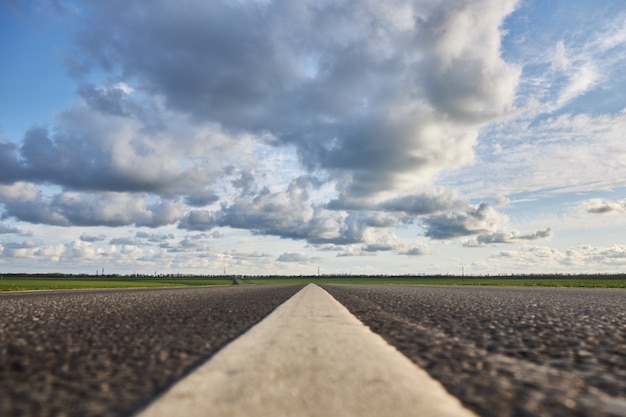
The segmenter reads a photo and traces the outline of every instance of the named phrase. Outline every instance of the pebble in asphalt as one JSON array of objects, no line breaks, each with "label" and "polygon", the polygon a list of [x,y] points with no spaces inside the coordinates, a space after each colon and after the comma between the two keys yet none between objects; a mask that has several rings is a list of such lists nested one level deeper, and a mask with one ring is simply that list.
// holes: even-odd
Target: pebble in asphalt
[{"label": "pebble in asphalt", "polygon": [[425,369],[468,407],[484,417],[537,416],[626,416],[626,290],[614,290],[535,288],[388,286],[354,286],[322,285],[327,291],[374,331],[380,334],[415,363]]},{"label": "pebble in asphalt", "polygon": [[204,287],[167,289],[41,292],[0,294],[0,417],[53,416],[58,417],[119,416],[128,415],[214,353],[222,346],[242,333],[303,287],[299,286],[233,287]]}]

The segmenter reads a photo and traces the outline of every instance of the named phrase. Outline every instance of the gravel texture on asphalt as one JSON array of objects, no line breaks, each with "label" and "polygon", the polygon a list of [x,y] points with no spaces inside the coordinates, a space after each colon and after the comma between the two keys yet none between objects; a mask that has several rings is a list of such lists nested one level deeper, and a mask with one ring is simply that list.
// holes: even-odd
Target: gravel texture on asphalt
[{"label": "gravel texture on asphalt", "polygon": [[327,291],[374,331],[380,334],[415,363],[426,370],[469,408],[485,417],[536,416],[626,416],[626,290],[474,287],[378,286],[322,285]]},{"label": "gravel texture on asphalt", "polygon": [[53,416],[57,417],[118,416],[129,415],[212,355],[222,346],[242,333],[303,287],[294,286],[233,287],[204,287],[164,289],[38,292],[0,294],[0,416]]}]

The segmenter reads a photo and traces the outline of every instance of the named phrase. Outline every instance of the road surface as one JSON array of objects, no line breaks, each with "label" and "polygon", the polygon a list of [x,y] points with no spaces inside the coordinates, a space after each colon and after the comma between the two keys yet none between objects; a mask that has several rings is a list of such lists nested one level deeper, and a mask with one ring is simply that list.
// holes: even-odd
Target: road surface
[{"label": "road surface", "polygon": [[283,286],[259,287],[233,286],[159,289],[4,293],[0,294],[0,417],[49,416],[122,416],[130,414],[200,362],[211,356],[223,345],[257,322],[304,286]]},{"label": "road surface", "polygon": [[[437,379],[467,407],[482,416],[626,416],[626,290],[488,288],[460,287],[323,285],[325,289],[368,326]],[[236,286],[174,289],[78,291],[0,294],[0,416],[129,416],[182,377],[300,290],[302,286]]]},{"label": "road surface", "polygon": [[626,416],[626,290],[489,287],[362,286],[323,285],[325,289],[367,325],[437,379],[469,408],[486,417],[515,416]]}]

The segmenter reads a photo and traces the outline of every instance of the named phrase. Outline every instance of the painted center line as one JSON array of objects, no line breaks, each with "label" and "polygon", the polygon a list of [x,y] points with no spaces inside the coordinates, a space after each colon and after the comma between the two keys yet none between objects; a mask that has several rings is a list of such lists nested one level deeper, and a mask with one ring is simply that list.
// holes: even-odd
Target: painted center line
[{"label": "painted center line", "polygon": [[280,306],[265,319],[228,345],[190,375],[174,386],[136,417],[150,417],[183,415],[187,417],[224,416],[321,416],[443,416],[475,416],[424,371],[371,331],[320,287],[310,284]]}]

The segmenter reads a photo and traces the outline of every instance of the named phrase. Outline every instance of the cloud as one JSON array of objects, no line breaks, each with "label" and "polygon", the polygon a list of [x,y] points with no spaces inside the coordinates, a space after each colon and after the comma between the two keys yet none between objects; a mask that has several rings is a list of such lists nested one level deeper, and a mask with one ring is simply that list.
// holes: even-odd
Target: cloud
[{"label": "cloud", "polygon": [[482,203],[477,206],[467,206],[459,210],[428,216],[423,219],[426,229],[425,236],[435,239],[447,239],[465,236],[487,232],[496,232],[508,223],[508,217],[498,212],[486,203]]},{"label": "cloud", "polygon": [[626,263],[626,245],[615,245],[611,247],[597,247],[590,245],[578,245],[564,251],[552,248],[540,246],[523,246],[520,250],[510,251],[499,251],[492,254],[490,258],[512,263],[521,270],[528,271],[545,272],[546,268],[552,271],[561,271],[570,273],[574,267],[577,271],[590,273],[613,272],[622,271]]},{"label": "cloud", "polygon": [[599,71],[590,63],[586,63],[579,66],[575,71],[570,74],[567,86],[563,90],[560,96],[557,100],[557,104],[561,106],[589,91],[598,83],[600,76]]},{"label": "cloud", "polygon": [[14,143],[6,141],[0,138],[0,187],[4,184],[9,184],[19,180],[21,168],[18,161],[18,154],[19,146]]},{"label": "cloud", "polygon": [[392,250],[396,249],[396,245],[392,243],[384,243],[380,242],[382,243],[374,243],[367,245],[363,246],[362,249],[363,251],[368,252],[392,251]]},{"label": "cloud", "polygon": [[567,56],[566,48],[562,40],[557,42],[554,50],[554,54],[552,59],[551,68],[554,71],[563,71],[567,70],[571,63],[571,60]]},{"label": "cloud", "polygon": [[114,238],[109,241],[110,246],[111,245],[120,245],[137,246],[138,242],[137,241],[127,237],[121,237],[119,238]]},{"label": "cloud", "polygon": [[[473,198],[483,199],[523,192],[541,191],[542,195],[568,192],[618,188],[624,186],[625,169],[622,139],[626,119],[621,94],[626,81],[623,75],[626,67],[626,41],[623,10],[617,10],[609,17],[600,15],[608,12],[584,8],[584,14],[577,4],[571,10],[563,11],[556,17],[555,25],[563,25],[564,30],[541,32],[542,39],[535,42],[521,38],[532,33],[517,33],[518,44],[508,49],[506,56],[510,61],[524,63],[524,74],[518,86],[518,107],[513,114],[483,128],[480,133],[475,151],[479,164],[444,173],[442,177],[443,183],[453,183]],[[574,14],[590,24],[604,18],[603,25],[586,25],[584,31],[565,25]]]},{"label": "cloud", "polygon": [[522,234],[517,231],[510,229],[508,216],[497,211],[487,203],[481,203],[475,206],[458,201],[449,210],[420,217],[425,229],[425,236],[437,240],[442,240],[474,235],[475,237],[465,242],[464,246],[472,247],[486,245],[543,239],[553,236],[551,228],[527,234]]},{"label": "cloud", "polygon": [[430,253],[430,250],[425,246],[415,246],[417,247],[412,247],[398,253],[402,255],[413,256],[419,256],[426,255]]},{"label": "cloud", "polygon": [[131,113],[124,108],[129,105],[126,101],[126,97],[131,90],[124,88],[124,85],[119,85],[108,88],[100,88],[92,84],[84,84],[79,87],[77,92],[79,96],[83,98],[89,107],[102,113],[119,116],[129,116]]},{"label": "cloud", "polygon": [[626,265],[626,246],[622,245],[615,245],[611,247],[596,247],[589,245],[582,245],[569,249],[566,254],[567,256],[566,262],[569,264],[586,265],[622,266]]},{"label": "cloud", "polygon": [[98,235],[89,235],[85,233],[82,233],[80,237],[80,241],[91,243],[103,241],[106,239],[106,236],[102,234]]},{"label": "cloud", "polygon": [[36,184],[29,183],[19,181],[21,182],[16,182],[10,185],[0,185],[0,199],[8,201],[32,201],[37,199],[40,195],[39,188]]},{"label": "cloud", "polygon": [[553,233],[551,228],[547,228],[547,229],[529,234],[519,236],[519,238],[517,239],[524,240],[536,240],[543,239],[551,237]]},{"label": "cloud", "polygon": [[[147,192],[166,194],[174,194],[198,191],[197,178],[203,172],[192,169],[184,170],[179,168],[177,145],[168,135],[150,135],[145,133],[145,124],[131,117],[120,117],[104,114],[87,107],[76,107],[58,114],[55,135],[42,128],[33,128],[27,132],[18,152],[12,152],[12,174],[0,178],[3,183],[17,180],[58,185],[71,189],[90,191]],[[204,172],[205,180],[210,177]],[[192,172],[196,178],[190,178]]]},{"label": "cloud", "polygon": [[3,242],[2,247],[2,257],[11,258],[22,258],[27,259],[34,258],[39,245],[37,241],[30,239],[19,242]]},{"label": "cloud", "polygon": [[484,233],[480,234],[473,239],[468,240],[464,244],[464,246],[471,247],[483,246],[484,245],[513,243],[523,241],[531,241],[545,239],[551,237],[553,233],[551,228],[547,228],[547,229],[528,234],[520,234],[520,232],[512,230],[500,231],[489,233]]},{"label": "cloud", "polygon": [[63,247],[59,248],[57,253],[55,250],[55,256],[58,256],[62,260],[68,262],[80,262],[91,261],[89,262],[106,260],[110,262],[114,260],[120,260],[120,256],[110,248],[104,249],[96,246],[89,242],[78,241],[67,242]]},{"label": "cloud", "polygon": [[179,228],[190,230],[207,231],[217,227],[228,227],[249,230],[254,234],[276,236],[287,239],[303,240],[314,245],[334,244],[339,245],[348,245],[356,243],[371,243],[371,230],[398,226],[398,217],[382,212],[346,211],[329,210],[312,202],[309,193],[315,185],[301,177],[289,183],[286,189],[274,192],[265,187],[256,194],[239,197],[231,205],[223,204],[219,210],[192,210],[179,222]]},{"label": "cloud", "polygon": [[368,251],[364,251],[361,246],[351,245],[343,246],[337,254],[337,257],[347,257],[376,256],[375,252]]},{"label": "cloud", "polygon": [[287,252],[280,255],[276,260],[279,262],[291,263],[306,264],[318,261],[320,258],[311,258],[302,253],[291,252]]},{"label": "cloud", "polygon": [[450,198],[448,195],[432,197],[433,196],[419,195],[420,196],[411,195],[392,199],[384,202],[379,205],[379,209],[386,211],[401,211],[413,215],[421,215],[433,213],[448,209],[456,204],[458,200]]},{"label": "cloud", "polygon": [[188,251],[203,252],[215,250],[215,248],[206,238],[203,234],[193,236],[189,236],[179,242],[178,245],[179,248],[184,251]]},{"label": "cloud", "polygon": [[364,240],[368,243],[360,247],[360,253],[393,252],[400,255],[418,256],[430,253],[430,250],[427,244],[421,241],[410,241],[398,238],[395,233],[382,233],[377,230],[372,230],[367,233]]},{"label": "cloud", "polygon": [[154,243],[162,243],[175,238],[174,234],[170,233],[168,234],[146,233],[148,232],[137,231],[135,235],[136,239],[144,239],[148,241]]},{"label": "cloud", "polygon": [[153,201],[146,195],[137,195],[122,193],[93,193],[63,192],[50,197],[41,194],[29,195],[24,198],[18,197],[4,202],[5,211],[3,217],[12,217],[26,222],[65,226],[75,225],[82,226],[103,226],[116,227],[130,225],[157,227],[175,223],[183,216],[184,208],[179,201],[159,200]]},{"label": "cloud", "polygon": [[597,214],[613,213],[615,212],[622,213],[626,212],[626,200],[615,202],[599,199],[593,199],[585,201],[581,205],[588,213]]},{"label": "cloud", "polygon": [[220,209],[215,211],[201,210],[192,210],[179,222],[179,227],[184,229],[206,231],[214,228],[227,226],[233,228],[251,230],[254,234],[271,235],[293,239],[300,239],[316,242],[350,239],[350,227],[342,214],[330,211],[311,203],[309,192],[316,185],[307,178],[300,177],[291,181],[285,190],[273,192],[267,188],[263,188],[253,195],[247,194],[238,198],[230,205],[223,204]]},{"label": "cloud", "polygon": [[[148,193],[170,198],[184,197],[187,203],[194,206],[204,206],[220,199],[210,187],[224,174],[224,169],[234,162],[246,164],[254,160],[233,150],[242,145],[254,151],[255,145],[251,145],[252,137],[246,134],[226,134],[218,125],[211,123],[191,123],[186,116],[163,108],[156,97],[136,96],[118,84],[114,87],[83,86],[78,90],[84,101],[57,113],[52,131],[41,127],[31,127],[20,143],[0,142],[0,185],[5,191],[0,190],[0,196],[11,192],[10,188],[18,184],[55,185],[71,191],[90,192]],[[113,99],[124,102],[114,105]],[[124,108],[114,110],[115,106]]]},{"label": "cloud", "polygon": [[[444,183],[454,183],[468,195],[474,198],[484,199],[514,194],[539,192],[540,196],[559,194],[578,191],[591,191],[617,189],[626,186],[626,151],[623,146],[623,132],[626,127],[626,110],[621,110],[616,113],[596,115],[567,113],[538,120],[521,118],[509,122],[494,124],[484,129],[477,152],[482,163],[442,175]],[[491,149],[492,140],[506,144],[501,154],[493,155]]]},{"label": "cloud", "polygon": [[[161,226],[177,224],[180,229],[206,231],[221,227],[244,229],[259,234],[306,241],[311,244],[360,245],[363,252],[410,251],[403,243],[384,241],[376,231],[422,218],[427,238],[444,239],[493,231],[498,214],[487,206],[472,210],[453,192],[431,187],[436,174],[471,162],[479,130],[495,118],[512,113],[521,69],[501,58],[502,23],[517,6],[517,0],[437,1],[426,4],[397,0],[390,4],[375,1],[301,2],[192,2],[182,9],[164,1],[139,1],[123,7],[116,0],[83,6],[80,23],[64,15],[77,31],[77,46],[70,61],[80,67],[76,103],[56,115],[53,129],[32,128],[19,144],[0,144],[0,181],[5,189],[3,216],[29,222],[66,226]],[[289,178],[277,178],[257,152],[261,148],[292,149],[304,171]],[[86,70],[105,75],[108,84],[89,83]],[[333,195],[321,193],[324,186],[334,187]],[[62,188],[59,192],[46,189],[42,185]],[[270,173],[263,183],[261,171]]]},{"label": "cloud", "polygon": [[[104,71],[145,95],[162,97],[167,108],[191,116],[195,121],[216,123],[228,130],[266,135],[275,144],[294,145],[302,164],[309,170],[321,169],[349,180],[344,193],[353,196],[368,196],[395,189],[406,189],[425,181],[440,170],[469,163],[478,127],[511,109],[521,69],[501,59],[501,28],[504,18],[516,8],[516,0],[442,1],[425,4],[396,0],[393,5],[371,1],[360,3],[342,1],[329,3],[309,2],[194,2],[181,9],[165,1],[135,2],[122,8],[117,1],[91,4],[79,32],[80,67]],[[129,112],[126,92],[118,87],[103,88],[85,84],[78,90],[89,106],[109,115],[124,116]],[[161,187],[161,176],[146,178],[146,186]]]},{"label": "cloud", "polygon": [[2,223],[0,223],[0,235],[7,234],[13,234],[23,236],[32,236],[32,232],[24,231],[14,226],[10,226]]}]

